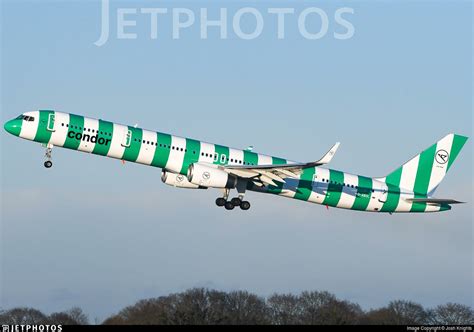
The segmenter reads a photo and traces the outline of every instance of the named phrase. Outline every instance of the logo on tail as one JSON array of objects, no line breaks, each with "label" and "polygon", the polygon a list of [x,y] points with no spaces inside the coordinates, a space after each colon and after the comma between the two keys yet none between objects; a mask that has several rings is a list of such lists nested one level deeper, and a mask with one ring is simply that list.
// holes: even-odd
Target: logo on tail
[{"label": "logo on tail", "polygon": [[445,150],[438,150],[436,153],[436,155],[435,160],[440,164],[445,164],[448,162],[449,158],[449,153]]}]

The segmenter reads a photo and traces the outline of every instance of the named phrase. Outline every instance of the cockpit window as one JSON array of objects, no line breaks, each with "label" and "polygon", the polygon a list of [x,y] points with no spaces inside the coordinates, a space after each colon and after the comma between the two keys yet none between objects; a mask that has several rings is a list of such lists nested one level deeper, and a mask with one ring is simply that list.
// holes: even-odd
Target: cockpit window
[{"label": "cockpit window", "polygon": [[16,118],[19,119],[20,119],[30,122],[34,121],[35,118],[32,116],[21,115]]}]

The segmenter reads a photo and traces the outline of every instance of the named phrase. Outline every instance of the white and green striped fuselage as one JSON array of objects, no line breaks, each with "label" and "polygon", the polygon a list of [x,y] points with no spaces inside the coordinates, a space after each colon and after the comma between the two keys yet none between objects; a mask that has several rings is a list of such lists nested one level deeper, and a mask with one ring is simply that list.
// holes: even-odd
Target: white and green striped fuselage
[{"label": "white and green striped fuselage", "polygon": [[[66,113],[44,110],[22,114],[31,117],[31,121],[23,120],[16,136],[56,147],[61,147],[160,168],[170,172],[186,175],[190,164],[197,163],[220,165],[275,165],[293,163],[285,159],[186,138]],[[431,155],[424,155],[424,153],[434,154],[440,150],[452,152],[456,135],[449,140],[442,140],[429,149],[417,156],[418,160],[409,162],[385,178],[374,178],[351,174],[321,167],[306,168],[295,178],[285,178],[285,182],[275,186],[271,185],[257,186],[249,181],[248,190],[274,194],[333,207],[363,211],[382,212],[433,212],[451,209],[448,204],[432,204],[413,202],[407,199],[427,196],[437,179],[431,179],[444,175],[451,164],[447,163],[441,171]],[[425,167],[427,162],[431,163],[432,171],[421,176],[418,167]]]}]

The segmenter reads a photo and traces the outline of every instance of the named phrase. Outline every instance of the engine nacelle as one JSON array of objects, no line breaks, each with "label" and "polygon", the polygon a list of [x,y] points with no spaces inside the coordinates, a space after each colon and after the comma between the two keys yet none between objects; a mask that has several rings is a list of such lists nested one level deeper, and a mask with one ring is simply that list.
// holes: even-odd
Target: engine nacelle
[{"label": "engine nacelle", "polygon": [[237,177],[228,173],[223,170],[218,168],[217,165],[208,165],[196,163],[190,165],[188,169],[187,176],[188,181],[194,184],[207,187],[220,188],[235,188],[237,181]]},{"label": "engine nacelle", "polygon": [[170,172],[163,170],[161,176],[161,178],[162,182],[168,185],[175,187],[191,189],[208,189],[204,187],[196,184],[190,183],[184,175]]}]

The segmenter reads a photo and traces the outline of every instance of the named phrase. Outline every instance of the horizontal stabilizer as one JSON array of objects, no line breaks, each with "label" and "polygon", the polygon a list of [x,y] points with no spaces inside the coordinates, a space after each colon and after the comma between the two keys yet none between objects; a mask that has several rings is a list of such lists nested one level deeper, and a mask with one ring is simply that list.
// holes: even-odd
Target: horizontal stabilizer
[{"label": "horizontal stabilizer", "polygon": [[407,201],[417,203],[423,203],[442,204],[461,204],[466,202],[462,202],[451,199],[446,199],[426,198],[408,198]]}]

